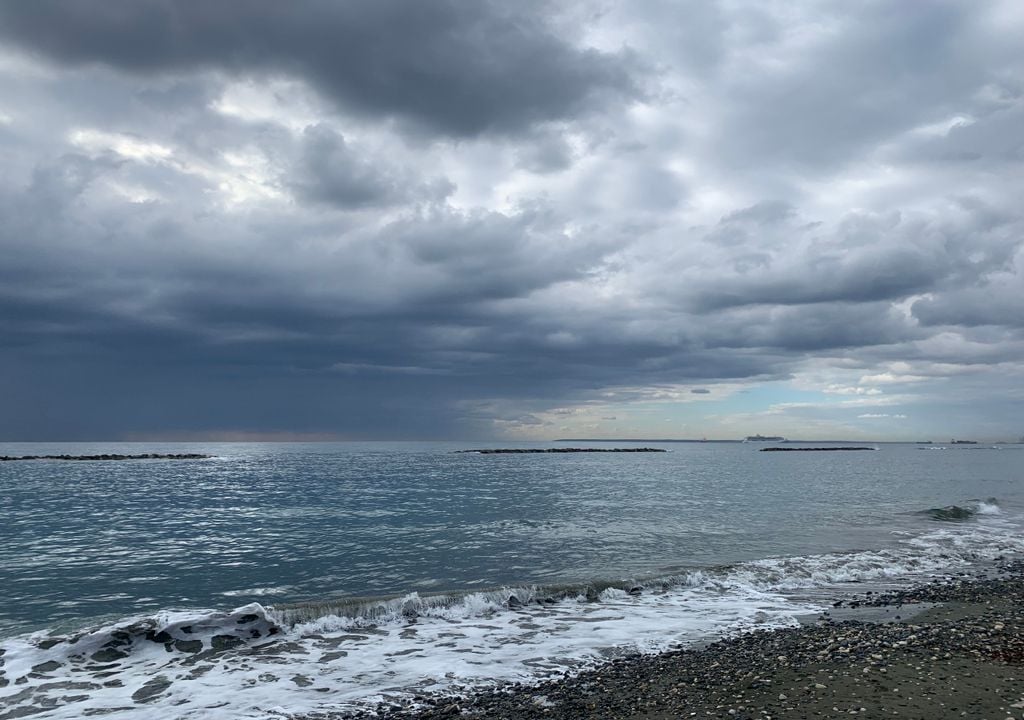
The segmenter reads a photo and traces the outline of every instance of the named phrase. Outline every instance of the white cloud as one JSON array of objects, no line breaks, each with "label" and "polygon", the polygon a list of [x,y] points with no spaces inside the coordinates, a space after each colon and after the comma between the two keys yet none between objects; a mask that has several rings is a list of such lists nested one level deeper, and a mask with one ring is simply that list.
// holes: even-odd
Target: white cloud
[{"label": "white cloud", "polygon": [[865,395],[870,396],[883,394],[881,390],[874,387],[852,386],[833,385],[826,386],[822,391],[827,394],[848,395]]},{"label": "white cloud", "polygon": [[174,151],[168,146],[139,137],[122,133],[108,132],[92,128],[75,129],[70,133],[68,139],[71,144],[93,155],[109,151],[113,152],[125,158],[141,162],[165,162],[171,159]]}]

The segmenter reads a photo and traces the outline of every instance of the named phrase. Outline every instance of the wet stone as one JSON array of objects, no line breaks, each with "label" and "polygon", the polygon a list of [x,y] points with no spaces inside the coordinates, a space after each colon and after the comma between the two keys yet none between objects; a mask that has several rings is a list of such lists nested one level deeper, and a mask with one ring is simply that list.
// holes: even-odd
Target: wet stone
[{"label": "wet stone", "polygon": [[6,720],[13,720],[16,718],[22,718],[38,714],[50,710],[51,708],[32,706],[27,706],[25,707],[15,708],[5,713],[2,717]]},{"label": "wet stone", "polygon": [[242,639],[233,635],[214,635],[211,641],[211,645],[214,650],[224,650],[232,648],[242,644]]},{"label": "wet stone", "polygon": [[326,653],[320,658],[319,663],[327,663],[332,662],[343,657],[347,657],[348,653],[344,651],[339,651],[337,652],[332,652]]},{"label": "wet stone", "polygon": [[61,704],[68,704],[77,702],[81,702],[89,699],[91,697],[88,695],[67,695],[61,697],[60,700]]},{"label": "wet stone", "polygon": [[218,651],[212,649],[208,649],[198,653],[185,656],[179,663],[184,667],[190,667],[209,660],[213,660]]},{"label": "wet stone", "polygon": [[254,614],[244,614],[237,619],[237,624],[246,624],[257,621],[260,619],[258,615]]},{"label": "wet stone", "polygon": [[175,640],[170,634],[165,631],[161,631],[157,633],[151,631],[146,634],[146,639],[156,643],[163,644],[171,643]]},{"label": "wet stone", "polygon": [[52,660],[33,666],[32,668],[32,672],[41,673],[51,672],[60,668],[61,667],[61,663]]},{"label": "wet stone", "polygon": [[93,653],[90,657],[93,661],[101,663],[108,663],[124,659],[128,657],[128,654],[120,650],[112,648],[105,648]]},{"label": "wet stone", "polygon": [[97,683],[78,681],[61,681],[42,684],[35,688],[35,692],[48,692],[56,690],[97,690],[101,687]]},{"label": "wet stone", "polygon": [[309,651],[299,643],[293,642],[270,642],[254,647],[246,648],[244,652],[245,656],[256,656],[263,657],[274,656],[282,654],[301,655],[308,655]]},{"label": "wet stone", "polygon": [[300,687],[308,687],[313,684],[313,680],[304,675],[298,674],[292,677],[291,681]]},{"label": "wet stone", "polygon": [[135,702],[140,704],[149,702],[155,699],[169,688],[172,684],[170,680],[163,676],[159,676],[150,680],[132,694],[132,698]]},{"label": "wet stone", "polygon": [[193,654],[201,652],[203,648],[203,643],[199,640],[178,640],[174,642],[174,646],[178,651],[186,653]]},{"label": "wet stone", "polygon": [[16,693],[8,696],[3,699],[11,706],[29,699],[33,692],[33,688],[26,688]]},{"label": "wet stone", "polygon": [[369,640],[369,636],[365,635],[347,634],[328,638],[318,638],[318,644],[322,646],[335,647],[335,648],[346,642],[354,641],[356,642]]}]

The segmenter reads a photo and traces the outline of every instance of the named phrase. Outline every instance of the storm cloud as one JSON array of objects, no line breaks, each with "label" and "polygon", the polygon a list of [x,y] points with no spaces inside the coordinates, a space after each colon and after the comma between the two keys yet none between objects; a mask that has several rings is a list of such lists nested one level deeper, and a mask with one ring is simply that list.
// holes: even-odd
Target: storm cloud
[{"label": "storm cloud", "polygon": [[41,2],[0,4],[0,229],[0,439],[255,436],[383,438],[617,436],[663,434],[733,437],[764,431],[798,436],[807,425],[836,436],[985,435],[1018,438],[1013,409],[1024,368],[1024,213],[1024,86],[1023,13],[1012,3],[795,3],[783,10],[758,3],[324,2],[189,3],[169,0]]},{"label": "storm cloud", "polygon": [[638,93],[629,53],[607,53],[580,47],[559,36],[538,3],[460,2],[449,0],[425,3],[391,0],[273,2],[195,4],[178,0],[88,0],[76,3],[44,0],[38,3],[7,3],[0,13],[0,25],[8,40],[62,64],[95,63],[142,75],[214,69],[245,76],[281,73],[305,79],[342,108],[372,117],[408,119],[452,135],[472,135],[490,130],[515,131],[541,121],[573,116],[596,103],[627,100]]}]

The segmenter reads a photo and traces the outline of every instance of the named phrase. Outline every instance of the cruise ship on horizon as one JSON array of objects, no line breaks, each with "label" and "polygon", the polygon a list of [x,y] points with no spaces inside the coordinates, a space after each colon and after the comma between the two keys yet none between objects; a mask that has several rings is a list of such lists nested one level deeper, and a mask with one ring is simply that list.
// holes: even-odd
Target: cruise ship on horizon
[{"label": "cruise ship on horizon", "polygon": [[742,442],[785,442],[786,438],[779,436],[765,436],[758,434],[757,435],[747,436]]}]

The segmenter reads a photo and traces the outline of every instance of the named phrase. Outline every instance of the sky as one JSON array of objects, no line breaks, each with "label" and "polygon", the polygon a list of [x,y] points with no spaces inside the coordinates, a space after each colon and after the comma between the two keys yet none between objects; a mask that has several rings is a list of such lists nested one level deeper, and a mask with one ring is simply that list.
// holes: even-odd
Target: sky
[{"label": "sky", "polygon": [[757,433],[803,438],[902,440],[1014,440],[1024,435],[1024,5],[1017,0],[931,1],[760,0],[354,1],[13,0],[0,7],[0,440],[739,438]]}]

